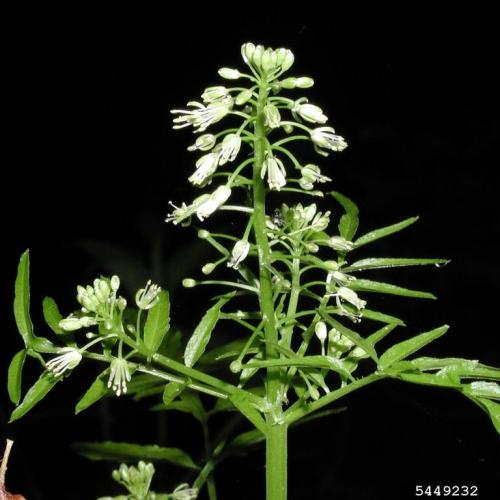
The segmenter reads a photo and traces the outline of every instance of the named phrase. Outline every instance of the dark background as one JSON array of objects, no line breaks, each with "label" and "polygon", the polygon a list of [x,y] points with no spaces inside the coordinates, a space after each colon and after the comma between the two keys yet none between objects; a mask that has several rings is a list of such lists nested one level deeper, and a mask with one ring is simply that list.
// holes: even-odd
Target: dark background
[{"label": "dark background", "polygon": [[[134,289],[150,276],[172,292],[175,324],[189,332],[202,313],[209,291],[186,291],[178,286],[182,277],[198,275],[200,267],[211,258],[191,230],[165,225],[169,200],[189,200],[194,196],[186,181],[194,162],[184,149],[193,141],[189,131],[172,132],[169,111],[198,96],[205,86],[218,83],[216,71],[221,66],[240,66],[239,45],[247,41],[291,48],[297,59],[291,74],[313,76],[317,85],[307,94],[323,108],[338,132],[349,140],[349,149],[321,161],[323,171],[334,179],[334,188],[352,197],[361,206],[361,233],[418,214],[422,220],[400,235],[383,241],[359,255],[442,257],[453,259],[447,268],[380,272],[377,278],[437,293],[439,302],[393,299],[380,302],[383,310],[406,318],[411,333],[448,322],[453,328],[426,353],[460,356],[498,365],[498,214],[499,80],[487,11],[475,19],[464,14],[461,23],[419,24],[406,34],[412,15],[398,22],[342,30],[343,18],[327,11],[283,17],[277,8],[263,16],[227,12],[220,6],[205,5],[205,12],[166,15],[140,11],[29,11],[13,16],[6,58],[8,90],[4,95],[7,125],[2,192],[3,236],[1,385],[11,356],[21,347],[11,313],[16,263],[22,251],[30,247],[32,262],[32,310],[38,334],[47,333],[41,318],[41,299],[46,295],[55,296],[65,314],[73,309],[75,284],[89,282],[100,273],[119,272],[126,288]],[[411,499],[416,485],[477,484],[482,499],[495,499],[500,477],[498,436],[481,410],[456,393],[383,381],[346,398],[347,412],[293,431],[290,436],[290,499]],[[184,415],[146,415],[147,404],[111,399],[75,418],[71,409],[95,373],[91,367],[77,372],[28,415],[12,425],[5,424],[12,409],[4,389],[0,396],[0,435],[16,439],[8,477],[11,491],[22,492],[30,499],[88,499],[113,492],[108,467],[79,458],[68,447],[73,441],[109,439],[179,446],[184,431],[191,436],[186,448],[195,455],[200,441],[196,426]],[[261,450],[221,466],[217,473],[221,498],[263,499],[264,458]],[[189,479],[174,469],[159,464],[157,490]],[[39,368],[32,363],[24,378],[35,378]]]}]

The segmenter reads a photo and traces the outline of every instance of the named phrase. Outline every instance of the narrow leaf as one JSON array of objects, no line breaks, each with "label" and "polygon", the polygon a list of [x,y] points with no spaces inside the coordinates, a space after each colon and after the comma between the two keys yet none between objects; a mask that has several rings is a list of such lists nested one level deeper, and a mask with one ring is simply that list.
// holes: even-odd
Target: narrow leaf
[{"label": "narrow leaf", "polygon": [[405,341],[397,344],[388,349],[380,358],[379,363],[379,369],[384,370],[396,362],[404,359],[446,333],[449,327],[448,325],[444,325],[444,326],[425,332]]},{"label": "narrow leaf", "polygon": [[191,469],[200,469],[186,452],[176,448],[172,448],[160,447],[156,445],[143,445],[128,443],[105,441],[107,442],[85,442],[75,443],[72,447],[80,454],[91,460],[97,460],[120,461],[127,462],[139,460],[158,461],[166,461],[179,466]]},{"label": "narrow leaf", "polygon": [[367,340],[370,343],[374,346],[397,327],[400,324],[394,323],[385,326],[375,332],[368,337]]},{"label": "narrow leaf", "polygon": [[22,255],[19,262],[17,275],[15,283],[14,315],[19,332],[24,340],[25,346],[30,347],[33,334],[33,327],[30,316],[30,296],[29,273],[30,262],[29,257],[29,252],[27,249]]},{"label": "narrow leaf", "polygon": [[432,293],[408,289],[391,284],[362,279],[358,279],[350,282],[349,287],[356,291],[362,291],[376,293],[380,293],[403,296],[409,297],[433,299],[437,298]]},{"label": "narrow leaf", "polygon": [[58,382],[48,371],[44,371],[34,385],[29,389],[20,405],[12,412],[9,422],[12,422],[20,418],[30,411],[35,405],[43,399]]},{"label": "narrow leaf", "polygon": [[359,247],[400,231],[416,222],[419,218],[418,216],[416,217],[409,218],[401,222],[372,231],[364,235],[357,239],[354,243],[356,247]]},{"label": "narrow leaf", "polygon": [[209,309],[203,317],[193,333],[187,344],[184,354],[184,361],[186,366],[192,367],[202,355],[211,337],[212,332],[218,322],[220,315],[220,311],[224,304],[228,303],[229,297],[225,297],[218,300],[216,304]]},{"label": "narrow leaf", "polygon": [[84,394],[77,404],[75,408],[75,414],[77,414],[84,410],[88,408],[101,399],[108,393],[108,389],[106,379],[110,370],[107,369],[99,375],[94,381],[89,388]]},{"label": "narrow leaf", "polygon": [[437,266],[447,264],[450,260],[442,259],[428,259],[406,258],[367,258],[358,261],[344,268],[343,271],[348,272],[354,272],[363,270],[396,267],[423,265],[431,265],[433,264]]},{"label": "narrow leaf", "polygon": [[407,382],[424,385],[444,387],[457,388],[461,387],[461,384],[456,382],[448,377],[440,375],[435,374],[423,373],[418,374],[416,373],[400,373],[397,377]]},{"label": "narrow leaf", "polygon": [[267,432],[267,427],[266,423],[259,412],[255,408],[254,406],[249,403],[245,396],[238,393],[234,393],[230,398],[231,401],[234,405],[240,412],[244,416],[258,429],[264,434],[268,433]]},{"label": "narrow leaf", "polygon": [[378,357],[372,344],[366,339],[360,336],[361,335],[345,326],[333,318],[324,311],[320,309],[318,312],[328,324],[332,327],[336,329],[343,335],[349,339],[358,347],[364,350],[373,360],[378,361]]},{"label": "narrow leaf", "polygon": [[9,366],[8,371],[8,392],[10,400],[16,405],[18,405],[21,397],[21,393],[22,371],[26,356],[26,351],[27,350],[23,349],[16,354],[13,358]]},{"label": "narrow leaf", "polygon": [[406,326],[405,325],[404,321],[394,316],[368,309],[363,309],[361,312],[361,316],[365,319],[369,319],[371,320],[389,324],[393,324],[402,326]]},{"label": "narrow leaf", "polygon": [[254,430],[247,431],[240,434],[230,441],[231,442],[227,445],[226,452],[231,452],[257,444],[265,441],[265,435],[261,431],[257,429],[252,429]]},{"label": "narrow leaf", "polygon": [[162,290],[159,295],[159,301],[153,308],[149,310],[144,329],[144,343],[151,354],[155,354],[160,346],[169,328],[170,318],[170,303],[168,291]]},{"label": "narrow leaf", "polygon": [[484,410],[488,413],[493,423],[498,434],[500,434],[500,404],[485,398],[471,398]]},{"label": "narrow leaf", "polygon": [[354,202],[347,197],[336,191],[333,191],[329,193],[341,204],[345,211],[345,213],[340,219],[338,228],[341,236],[350,241],[352,240],[357,230],[359,222],[358,213],[358,208]]},{"label": "narrow leaf", "polygon": [[66,332],[60,328],[59,323],[63,318],[61,314],[55,301],[50,297],[45,297],[43,301],[43,312],[44,318],[49,327],[57,334],[65,334]]},{"label": "narrow leaf", "polygon": [[183,391],[186,388],[186,384],[174,382],[169,382],[171,383],[166,384],[164,389],[162,398],[163,400],[163,404],[167,406],[171,404]]}]

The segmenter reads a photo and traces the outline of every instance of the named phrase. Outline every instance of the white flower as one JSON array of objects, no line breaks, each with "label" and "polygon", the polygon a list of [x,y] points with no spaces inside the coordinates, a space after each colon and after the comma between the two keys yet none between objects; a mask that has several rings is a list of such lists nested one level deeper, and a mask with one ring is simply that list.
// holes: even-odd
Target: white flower
[{"label": "white flower", "polygon": [[198,131],[203,131],[211,125],[219,121],[227,115],[231,111],[233,104],[233,99],[230,97],[226,97],[219,101],[213,102],[206,106],[200,103],[193,101],[188,103],[188,106],[191,106],[195,109],[185,110],[172,110],[171,113],[181,115],[174,119],[174,129],[180,129],[191,125]]},{"label": "white flower", "polygon": [[347,144],[343,137],[339,136],[335,134],[335,130],[331,127],[320,127],[311,131],[310,135],[318,153],[326,156],[329,154],[319,148],[322,148],[338,152],[344,150],[347,146]]},{"label": "white flower", "polygon": [[[345,300],[353,305],[359,310],[363,309],[366,305],[366,301],[359,298],[355,291],[351,290],[350,288],[344,287],[340,287],[337,291],[336,295],[338,300],[339,298]],[[339,307],[340,305],[339,301],[338,303]]]},{"label": "white flower", "polygon": [[240,150],[241,146],[241,139],[239,135],[234,133],[232,133],[225,136],[222,142],[221,147],[219,164],[222,165],[229,161],[231,162],[234,161]]},{"label": "white flower", "polygon": [[265,125],[272,129],[278,128],[280,125],[281,117],[278,108],[272,104],[265,104],[264,109]]},{"label": "white flower", "polygon": [[305,120],[312,123],[318,123],[322,124],[326,123],[328,119],[326,115],[324,115],[322,110],[317,106],[311,104],[305,103],[301,103],[300,101],[296,101],[293,106],[292,111],[293,113],[298,115]]},{"label": "white flower", "polygon": [[286,171],[282,162],[278,158],[274,157],[269,157],[264,160],[261,175],[263,179],[267,171],[268,179],[268,184],[270,189],[279,191],[282,187],[286,185]]},{"label": "white flower", "polygon": [[314,187],[314,183],[325,183],[331,181],[329,177],[322,175],[320,169],[317,165],[312,164],[308,164],[301,168],[301,173],[302,177],[299,179],[299,183],[302,188],[306,190],[312,190]]},{"label": "white flower", "polygon": [[112,389],[118,397],[122,394],[126,394],[127,390],[127,383],[131,381],[131,376],[129,371],[128,364],[126,360],[122,358],[114,358],[110,365],[110,375],[108,381],[107,387]]},{"label": "white flower", "polygon": [[320,321],[316,323],[315,328],[315,333],[317,337],[320,341],[322,343],[326,340],[327,336],[327,329],[326,324],[322,321]]},{"label": "white flower", "polygon": [[148,310],[154,307],[158,303],[159,299],[159,295],[161,291],[161,287],[155,284],[152,284],[150,279],[144,288],[137,291],[135,299],[137,307],[142,310]]},{"label": "white flower", "polygon": [[208,194],[203,194],[195,199],[190,205],[186,205],[184,202],[179,208],[171,202],[168,203],[174,208],[173,212],[167,215],[166,222],[173,222],[174,226],[180,223],[183,225],[189,225],[190,219],[193,214],[195,214],[199,207],[205,203],[211,196]]},{"label": "white flower", "polygon": [[175,488],[175,489],[171,495],[172,500],[195,500],[198,496],[198,488],[190,488],[189,484],[184,483]]},{"label": "white flower", "polygon": [[74,348],[69,347],[60,349],[61,354],[52,359],[46,363],[46,369],[52,373],[57,377],[61,375],[65,372],[73,369],[81,362],[82,358],[80,351]]},{"label": "white flower", "polygon": [[241,75],[241,73],[236,69],[224,67],[218,70],[218,74],[223,78],[231,80],[239,79]]},{"label": "white flower", "polygon": [[322,231],[328,227],[330,220],[330,211],[326,211],[325,213],[319,212],[316,214],[310,226],[312,230],[317,231],[317,232]]},{"label": "white flower", "polygon": [[217,188],[211,195],[208,195],[208,198],[196,208],[196,214],[199,220],[202,221],[213,213],[225,203],[231,194],[231,190],[227,185],[222,185]]},{"label": "white flower", "polygon": [[335,250],[339,251],[348,252],[352,250],[353,250],[354,246],[353,242],[349,241],[344,238],[340,236],[332,236],[328,241],[328,245]]},{"label": "white flower", "polygon": [[212,149],[216,143],[216,137],[212,134],[202,134],[204,135],[198,136],[194,144],[188,147],[188,151],[197,151],[195,150],[206,151]]},{"label": "white flower", "polygon": [[273,50],[269,48],[267,49],[260,45],[255,46],[253,43],[246,43],[241,47],[242,56],[246,64],[254,67],[257,71],[262,73],[271,74],[275,77],[287,70],[291,67],[294,61],[293,53],[287,49],[281,48]]},{"label": "white flower", "polygon": [[198,186],[202,186],[215,172],[217,168],[219,162],[220,154],[219,152],[213,152],[208,154],[201,157],[196,163],[196,171],[190,176],[188,180],[194,185]]},{"label": "white flower", "polygon": [[348,275],[340,271],[336,270],[334,271],[330,271],[327,276],[326,283],[326,288],[328,292],[334,291],[336,285],[344,286],[351,281],[355,280],[356,278]]},{"label": "white flower", "polygon": [[203,102],[208,103],[212,103],[221,100],[225,98],[229,95],[228,91],[225,87],[221,86],[213,86],[215,87],[210,87],[206,89],[202,95]]},{"label": "white flower", "polygon": [[250,245],[247,241],[243,240],[239,240],[234,246],[232,250],[231,259],[228,261],[227,266],[232,268],[237,269],[242,261],[246,258],[249,252]]}]

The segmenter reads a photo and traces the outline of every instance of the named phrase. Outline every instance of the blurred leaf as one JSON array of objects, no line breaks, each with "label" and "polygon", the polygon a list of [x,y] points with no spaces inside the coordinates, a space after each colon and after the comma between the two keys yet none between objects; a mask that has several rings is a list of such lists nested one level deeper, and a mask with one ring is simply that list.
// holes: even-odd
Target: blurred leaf
[{"label": "blurred leaf", "polygon": [[436,265],[447,264],[450,260],[442,259],[428,259],[406,258],[368,258],[357,261],[341,270],[345,272],[354,272],[363,270],[374,269],[409,266],[424,265],[429,265],[433,264]]},{"label": "blurred leaf", "polygon": [[356,247],[359,247],[400,231],[416,222],[419,218],[418,216],[409,218],[401,222],[372,231],[364,235],[357,239],[354,243]]},{"label": "blurred leaf", "polygon": [[184,361],[186,366],[191,367],[195,364],[202,355],[210,339],[213,330],[218,322],[220,315],[220,311],[224,304],[226,304],[231,297],[223,297],[217,301],[217,303],[208,310],[203,317],[190,338],[185,349],[184,356]]},{"label": "blurred leaf", "polygon": [[63,317],[60,312],[56,303],[51,297],[45,297],[43,301],[43,312],[44,318],[48,326],[57,334],[65,334],[66,332],[59,326],[59,322],[63,319]]},{"label": "blurred leaf", "polygon": [[48,371],[44,371],[34,385],[29,389],[20,405],[12,412],[9,422],[12,422],[20,418],[30,411],[34,406],[44,398],[57,383],[58,379],[54,378]]},{"label": "blurred leaf", "polygon": [[21,397],[22,372],[26,356],[27,350],[23,349],[16,354],[13,358],[9,366],[8,371],[8,392],[10,400],[16,405],[18,405]]},{"label": "blurred leaf", "polygon": [[358,208],[354,202],[347,197],[336,191],[333,191],[329,193],[341,204],[345,211],[345,214],[341,216],[338,227],[341,236],[350,242],[356,233],[359,223],[358,212]]},{"label": "blurred leaf", "polygon": [[89,388],[82,397],[77,404],[75,408],[75,415],[86,409],[104,397],[108,392],[107,382],[105,380],[107,377],[109,372],[108,368],[96,378]]},{"label": "blurred leaf", "polygon": [[266,437],[259,429],[254,429],[249,431],[244,432],[238,435],[228,443],[226,450],[229,453],[239,449],[246,448],[253,445],[258,444],[265,441]]},{"label": "blurred leaf", "polygon": [[14,316],[15,315],[16,324],[26,347],[30,347],[33,337],[33,327],[30,316],[30,298],[29,269],[30,265],[29,250],[26,250],[22,255],[19,262],[17,275],[15,283]]},{"label": "blurred leaf", "polygon": [[389,367],[394,363],[407,357],[441,336],[449,329],[449,325],[444,325],[444,326],[425,332],[407,340],[397,344],[388,349],[380,358],[378,365],[380,370],[384,370]]},{"label": "blurred leaf", "polygon": [[437,299],[432,293],[408,289],[390,284],[363,279],[358,279],[349,283],[349,288],[350,288],[356,291],[361,291],[387,294],[411,297],[433,299]]},{"label": "blurred leaf", "polygon": [[169,328],[170,318],[170,303],[168,291],[162,290],[159,295],[159,301],[153,308],[149,310],[145,324],[144,331],[144,343],[151,354],[155,354],[160,346]]},{"label": "blurred leaf", "polygon": [[373,360],[378,361],[378,357],[375,350],[370,342],[359,334],[345,326],[333,318],[329,315],[323,310],[319,309],[318,312],[328,324],[332,327],[336,329],[343,335],[349,339],[357,346],[364,350]]},{"label": "blurred leaf", "polygon": [[179,466],[191,469],[199,469],[190,456],[185,452],[177,448],[172,448],[160,447],[156,445],[142,445],[129,443],[105,441],[106,442],[82,442],[73,444],[72,448],[81,455],[91,460],[101,460],[129,462],[138,460],[159,461],[166,461]]}]

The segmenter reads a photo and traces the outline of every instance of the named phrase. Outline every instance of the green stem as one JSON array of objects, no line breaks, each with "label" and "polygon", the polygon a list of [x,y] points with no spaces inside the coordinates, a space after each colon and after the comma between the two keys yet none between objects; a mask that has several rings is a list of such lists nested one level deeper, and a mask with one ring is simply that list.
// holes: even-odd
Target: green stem
[{"label": "green stem", "polygon": [[[266,359],[273,359],[278,358],[279,354],[275,346],[278,341],[278,337],[273,300],[273,290],[269,266],[271,262],[271,253],[266,228],[266,191],[264,183],[261,177],[262,166],[264,162],[267,142],[263,111],[268,97],[269,90],[265,81],[260,84],[254,131],[255,136],[254,149],[253,197],[253,225],[256,243],[258,248],[260,289],[259,299],[262,317],[265,321],[264,334],[266,342]],[[266,395],[270,411],[266,416],[267,429],[266,436],[266,482],[267,500],[286,500],[287,462],[287,426],[280,424],[282,412],[282,392],[281,367],[268,367],[267,371],[266,384]]]},{"label": "green stem", "polygon": [[[202,424],[203,428],[204,442],[205,452],[207,464],[212,463],[212,452],[209,433],[208,425],[206,421],[203,421]],[[217,500],[217,496],[215,483],[215,479],[213,473],[213,464],[211,470],[209,473],[207,479],[207,488],[208,492],[209,500]]]},{"label": "green stem", "polygon": [[267,500],[286,500],[287,496],[287,436],[288,428],[286,424],[281,424],[270,426],[266,439],[266,490]]}]

